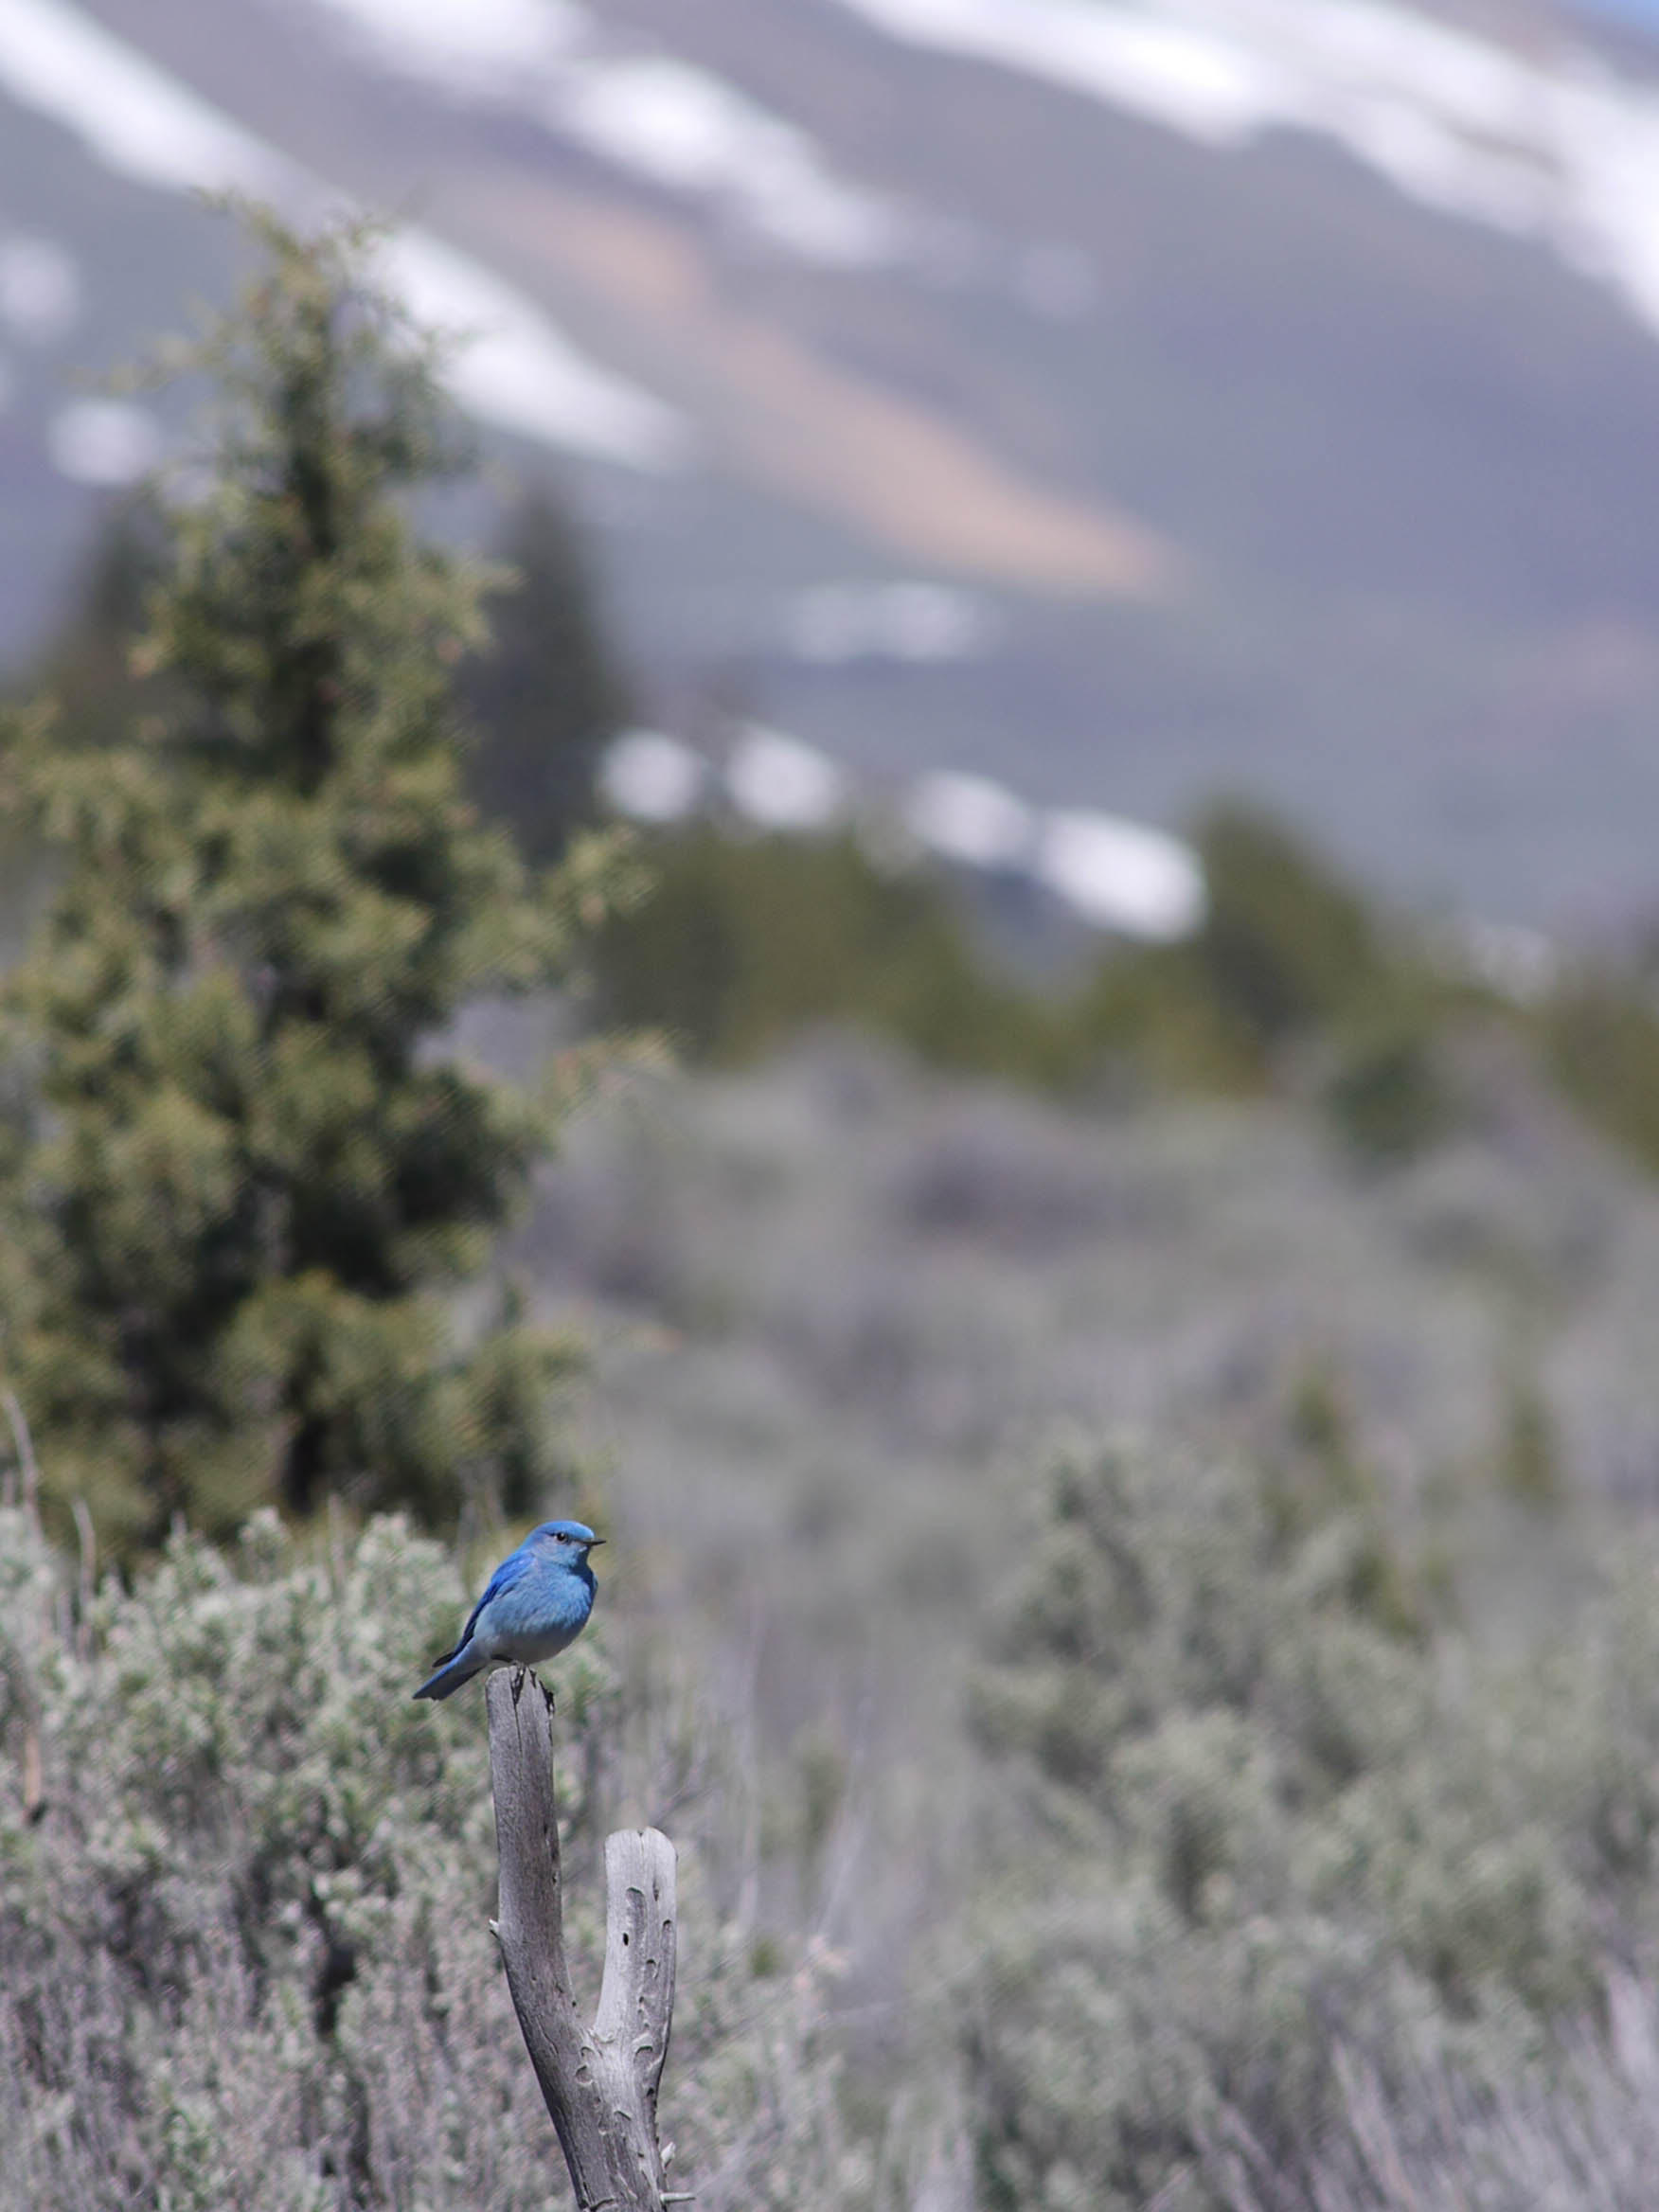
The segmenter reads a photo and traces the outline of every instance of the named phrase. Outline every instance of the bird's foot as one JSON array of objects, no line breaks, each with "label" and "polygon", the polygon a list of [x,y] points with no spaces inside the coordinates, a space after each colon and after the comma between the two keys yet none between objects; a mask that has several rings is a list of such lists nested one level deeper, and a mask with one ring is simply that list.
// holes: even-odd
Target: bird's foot
[{"label": "bird's foot", "polygon": [[527,1683],[534,1683],[544,1698],[548,1713],[556,1712],[556,1702],[552,1690],[544,1683],[532,1667],[515,1666],[512,1670],[511,1692],[515,1711]]}]

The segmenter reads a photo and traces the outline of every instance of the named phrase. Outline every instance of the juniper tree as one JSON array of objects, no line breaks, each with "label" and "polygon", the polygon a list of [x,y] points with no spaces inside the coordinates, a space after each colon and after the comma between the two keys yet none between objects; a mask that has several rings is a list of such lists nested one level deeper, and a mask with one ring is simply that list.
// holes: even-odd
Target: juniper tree
[{"label": "juniper tree", "polygon": [[55,740],[49,714],[12,718],[0,761],[10,797],[57,850],[55,894],[5,992],[13,1091],[22,1065],[35,1116],[0,1163],[9,1226],[3,1369],[29,1412],[49,1482],[87,1500],[113,1536],[142,1541],[181,1507],[213,1527],[271,1498],[305,1511],[329,1489],[441,1515],[470,1488],[494,1486],[510,1510],[528,1503],[547,1473],[547,1399],[566,1354],[504,1302],[472,1299],[463,1340],[454,1292],[481,1272],[557,1120],[545,1102],[436,1054],[431,1043],[466,998],[556,982],[617,884],[618,856],[590,840],[555,873],[531,879],[504,830],[481,823],[464,794],[454,669],[481,641],[478,575],[417,533],[408,501],[455,461],[433,352],[369,280],[369,241],[353,231],[306,241],[259,217],[260,270],[235,312],[187,360],[211,380],[204,470],[176,508],[140,654],[163,706],[99,747]]}]

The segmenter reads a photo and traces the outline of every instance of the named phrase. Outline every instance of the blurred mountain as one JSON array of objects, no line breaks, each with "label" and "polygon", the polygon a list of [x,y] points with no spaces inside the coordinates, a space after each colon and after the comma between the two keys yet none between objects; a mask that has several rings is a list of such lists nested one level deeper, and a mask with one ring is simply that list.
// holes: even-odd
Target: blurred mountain
[{"label": "blurred mountain", "polygon": [[[1346,0],[612,0],[600,16],[564,0],[0,0],[0,655],[41,635],[105,491],[171,447],[175,416],[77,385],[228,287],[236,241],[187,188],[239,184],[307,211],[344,191],[405,225],[389,259],[419,312],[492,336],[456,375],[508,480],[557,469],[589,520],[646,687],[681,722],[753,707],[880,776],[936,765],[1004,776],[1031,796],[1174,821],[1219,787],[1264,794],[1402,895],[1574,927],[1627,916],[1650,899],[1659,793],[1659,97],[1638,75],[1639,45],[1593,51],[1555,15],[1518,6],[1433,18]],[[899,604],[931,610],[919,623],[866,615]]]}]

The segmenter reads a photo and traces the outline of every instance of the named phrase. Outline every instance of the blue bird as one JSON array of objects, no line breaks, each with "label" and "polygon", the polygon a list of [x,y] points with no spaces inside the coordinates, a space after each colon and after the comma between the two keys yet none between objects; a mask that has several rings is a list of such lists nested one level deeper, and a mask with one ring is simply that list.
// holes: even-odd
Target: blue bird
[{"label": "blue bird", "polygon": [[455,1650],[433,1662],[434,1672],[413,1694],[415,1699],[445,1699],[484,1669],[503,1664],[529,1667],[562,1652],[587,1623],[598,1587],[587,1557],[603,1540],[575,1521],[554,1521],[536,1527],[494,1571]]}]

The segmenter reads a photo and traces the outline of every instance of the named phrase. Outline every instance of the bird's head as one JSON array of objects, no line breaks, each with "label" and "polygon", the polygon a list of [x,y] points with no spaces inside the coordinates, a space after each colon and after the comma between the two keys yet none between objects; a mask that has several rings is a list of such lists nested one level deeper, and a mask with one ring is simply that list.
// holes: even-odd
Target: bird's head
[{"label": "bird's head", "polygon": [[538,1552],[555,1563],[579,1566],[585,1561],[590,1551],[605,1542],[585,1525],[570,1520],[560,1520],[542,1525],[532,1532],[531,1542]]}]

